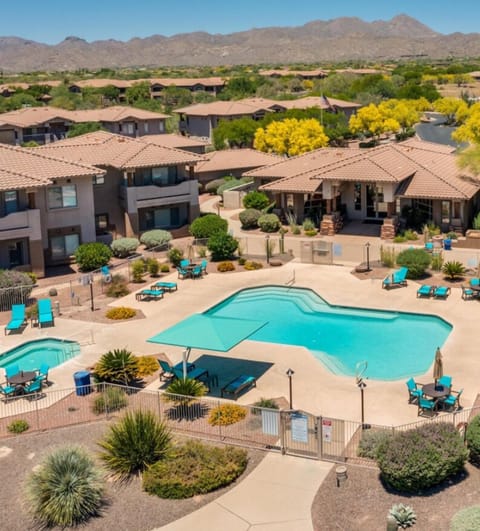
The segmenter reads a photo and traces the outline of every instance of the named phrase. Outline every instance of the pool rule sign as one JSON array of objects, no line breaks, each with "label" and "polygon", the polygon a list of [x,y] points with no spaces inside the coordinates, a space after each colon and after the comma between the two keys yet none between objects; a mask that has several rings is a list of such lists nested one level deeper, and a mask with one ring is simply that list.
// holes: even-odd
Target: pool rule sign
[{"label": "pool rule sign", "polygon": [[308,419],[307,415],[297,412],[290,414],[291,426],[291,434],[292,440],[297,442],[308,443]]},{"label": "pool rule sign", "polygon": [[330,419],[323,418],[322,421],[322,431],[323,441],[326,442],[331,442],[332,440],[332,420]]}]

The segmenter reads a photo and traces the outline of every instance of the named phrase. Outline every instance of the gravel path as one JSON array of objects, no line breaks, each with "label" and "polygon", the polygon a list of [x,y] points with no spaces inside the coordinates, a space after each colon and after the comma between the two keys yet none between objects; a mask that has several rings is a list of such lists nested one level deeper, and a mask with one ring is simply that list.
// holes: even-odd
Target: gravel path
[{"label": "gravel path", "polygon": [[[2,483],[0,491],[0,507],[2,507],[2,520],[0,528],[12,531],[24,531],[38,529],[31,520],[24,505],[23,489],[25,480],[32,468],[40,463],[43,457],[57,447],[69,444],[78,444],[95,453],[98,449],[96,443],[108,427],[108,421],[59,429],[36,434],[23,434],[0,442],[0,476]],[[209,494],[185,500],[165,500],[149,495],[142,491],[140,479],[135,479],[126,485],[120,485],[109,481],[107,487],[108,504],[101,517],[92,519],[80,529],[91,531],[102,531],[113,529],[124,531],[145,531],[165,525],[192,512],[213,500],[235,486],[235,483],[228,487]],[[249,474],[262,459],[266,453],[252,450],[249,453],[249,464],[242,478]]]}]

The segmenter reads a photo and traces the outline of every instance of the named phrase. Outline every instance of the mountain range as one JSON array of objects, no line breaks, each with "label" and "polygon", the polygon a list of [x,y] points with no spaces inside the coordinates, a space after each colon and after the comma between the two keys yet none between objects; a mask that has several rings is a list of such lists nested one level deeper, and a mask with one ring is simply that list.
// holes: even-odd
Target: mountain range
[{"label": "mountain range", "polygon": [[399,15],[389,20],[368,22],[352,17],[343,17],[326,21],[318,20],[296,27],[277,27],[259,28],[224,35],[195,32],[174,35],[170,37],[155,35],[145,38],[134,38],[125,42],[111,39],[91,42],[75,37],[68,37],[58,44],[50,45],[16,37],[0,37],[0,70],[6,73],[37,71],[70,71],[82,68],[93,69],[104,67],[210,66],[244,64],[272,64],[335,62],[354,60],[386,60],[413,57],[424,57],[435,59],[450,57],[480,57],[480,35],[457,33],[446,35],[434,31],[417,20],[406,15]]}]

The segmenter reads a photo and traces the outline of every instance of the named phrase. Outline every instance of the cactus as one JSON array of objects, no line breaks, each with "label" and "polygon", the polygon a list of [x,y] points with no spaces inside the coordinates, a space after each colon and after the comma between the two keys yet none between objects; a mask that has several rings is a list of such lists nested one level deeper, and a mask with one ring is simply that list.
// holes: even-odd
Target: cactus
[{"label": "cactus", "polygon": [[416,521],[416,515],[412,508],[401,503],[393,505],[389,512],[389,516],[393,517],[395,519],[398,526],[403,529],[410,527],[414,525]]}]

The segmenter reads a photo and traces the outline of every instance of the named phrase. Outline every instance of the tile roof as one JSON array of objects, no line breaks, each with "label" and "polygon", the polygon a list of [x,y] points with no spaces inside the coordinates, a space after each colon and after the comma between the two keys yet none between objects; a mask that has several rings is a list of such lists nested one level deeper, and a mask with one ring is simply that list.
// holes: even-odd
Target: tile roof
[{"label": "tile roof", "polygon": [[209,77],[205,78],[160,78],[146,79],[142,81],[148,81],[152,85],[156,84],[161,85],[165,87],[171,86],[182,87],[189,87],[197,85],[201,85],[210,87],[223,86],[225,85],[225,80],[220,77]]},{"label": "tile roof", "polygon": [[301,98],[293,100],[288,100],[277,102],[288,109],[304,109],[314,107],[318,107],[322,109],[328,109],[334,107],[342,109],[343,108],[358,108],[362,105],[354,102],[346,101],[324,96],[316,97],[313,96],[309,97]]},{"label": "tile roof", "polygon": [[66,161],[38,152],[23,148],[0,144],[0,190],[4,190],[21,189],[44,186],[51,184],[53,179],[57,179],[99,175],[104,173],[104,171],[92,166],[72,161]]},{"label": "tile roof", "polygon": [[175,134],[156,134],[154,135],[149,135],[138,137],[138,140],[149,143],[161,146],[180,149],[183,148],[204,147],[211,144],[209,142],[191,137]]},{"label": "tile roof", "polygon": [[208,159],[201,162],[195,168],[195,174],[227,170],[254,168],[271,164],[281,159],[279,156],[265,153],[252,149],[246,149],[239,149],[221,150],[208,153],[203,157]]},{"label": "tile roof", "polygon": [[202,156],[182,150],[160,146],[155,144],[103,131],[98,131],[37,147],[32,149],[63,159],[80,161],[88,164],[104,166],[110,166],[123,170],[142,167],[151,167],[186,164],[184,165],[193,165],[202,160]]},{"label": "tile roof", "polygon": [[278,76],[282,77],[289,76],[312,77],[323,77],[328,75],[328,71],[318,69],[316,70],[293,70],[278,69],[274,70],[262,70],[258,73],[262,76]]},{"label": "tile roof", "polygon": [[252,115],[259,111],[268,111],[268,108],[263,105],[252,104],[247,102],[243,102],[241,101],[216,101],[209,103],[200,103],[177,109],[172,112],[177,113],[183,113],[194,116],[237,116]]},{"label": "tile roof", "polygon": [[314,182],[327,180],[390,183],[397,183],[397,196],[437,199],[470,199],[480,190],[480,183],[464,171],[460,171],[456,164],[456,156],[451,152],[451,148],[417,140],[401,143],[394,143],[370,149],[347,148],[345,149],[325,148],[245,173],[245,175],[261,178],[278,179],[260,187],[264,190],[292,192],[314,191]]}]

